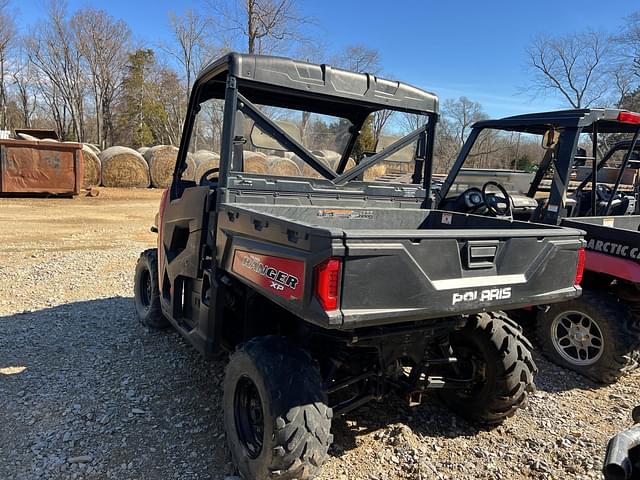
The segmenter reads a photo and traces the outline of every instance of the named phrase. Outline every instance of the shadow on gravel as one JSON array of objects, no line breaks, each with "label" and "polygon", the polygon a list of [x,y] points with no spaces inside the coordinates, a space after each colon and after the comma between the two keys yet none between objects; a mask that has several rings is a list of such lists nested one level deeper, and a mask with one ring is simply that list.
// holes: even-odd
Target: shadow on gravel
[{"label": "shadow on gravel", "polygon": [[233,473],[224,438],[221,410],[221,386],[224,369],[223,361],[206,361],[174,331],[161,332],[149,330],[136,321],[132,298],[115,297],[66,304],[36,311],[0,316],[0,368],[20,366],[27,367],[21,374],[0,376],[0,389],[3,407],[0,411],[0,458],[12,458],[10,465],[0,461],[0,478],[33,478],[42,475],[54,478],[70,478],[72,466],[68,459],[74,457],[90,459],[72,469],[84,472],[83,478],[205,478],[217,480]]},{"label": "shadow on gravel", "polygon": [[339,419],[334,419],[333,430],[335,442],[330,451],[333,456],[339,456],[346,451],[357,447],[357,437],[373,433],[375,438],[384,442],[397,442],[397,438],[403,438],[403,429],[408,428],[414,433],[423,437],[446,438],[454,438],[462,436],[473,436],[482,431],[488,431],[492,429],[481,426],[466,421],[454,413],[441,403],[435,395],[428,395],[424,397],[422,405],[415,407],[409,407],[397,396],[391,395],[382,402],[375,402],[365,406]]},{"label": "shadow on gravel", "polygon": [[[446,407],[435,394],[425,396],[423,404],[417,407],[409,407],[398,397],[392,395],[381,403],[371,403],[339,419],[335,419],[333,429],[335,440],[330,453],[336,456],[356,447],[358,437],[370,434],[384,442],[394,442],[399,433],[402,438],[402,429],[408,427],[413,433],[423,437],[442,438],[453,438],[463,436],[473,436],[482,431],[489,431],[497,427],[488,427],[467,422]],[[606,386],[597,384],[573,372],[553,364],[540,355],[535,353],[535,360],[539,370],[535,380],[537,389],[551,394],[575,389],[592,390]]]}]

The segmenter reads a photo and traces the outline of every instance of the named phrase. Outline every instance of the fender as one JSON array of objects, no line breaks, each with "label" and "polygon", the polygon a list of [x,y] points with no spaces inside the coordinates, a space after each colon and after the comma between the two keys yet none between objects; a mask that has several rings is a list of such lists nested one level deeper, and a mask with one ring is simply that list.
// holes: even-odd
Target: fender
[{"label": "fender", "polygon": [[640,264],[636,261],[627,259],[588,250],[586,252],[586,263],[585,270],[606,274],[635,283],[640,283]]}]

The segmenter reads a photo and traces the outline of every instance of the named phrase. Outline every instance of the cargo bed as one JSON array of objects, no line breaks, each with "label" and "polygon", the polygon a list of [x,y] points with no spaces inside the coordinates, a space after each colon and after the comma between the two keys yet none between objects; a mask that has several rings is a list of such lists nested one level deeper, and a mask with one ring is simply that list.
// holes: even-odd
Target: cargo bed
[{"label": "cargo bed", "polygon": [[[258,288],[261,293],[304,319],[324,327],[350,329],[359,327],[437,318],[482,310],[510,309],[576,297],[580,287],[573,286],[579,248],[583,245],[580,230],[441,211],[401,208],[343,208],[332,206],[248,205],[222,204],[218,216],[218,250],[223,268],[240,280]],[[314,297],[314,267],[329,256],[341,259],[340,282],[341,286],[340,305],[335,311],[325,312]],[[284,290],[259,274],[275,264],[277,273],[283,272]],[[284,275],[293,271],[300,277],[295,289],[288,287]]]}]

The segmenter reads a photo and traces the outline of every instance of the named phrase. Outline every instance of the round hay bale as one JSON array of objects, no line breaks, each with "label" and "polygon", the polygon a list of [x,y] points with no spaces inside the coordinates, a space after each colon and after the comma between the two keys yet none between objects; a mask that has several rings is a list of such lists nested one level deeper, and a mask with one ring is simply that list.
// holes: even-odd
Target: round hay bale
[{"label": "round hay bale", "polygon": [[199,150],[192,154],[194,162],[198,166],[203,163],[208,163],[215,162],[219,163],[220,156],[216,153],[212,152],[208,150]]},{"label": "round hay bale", "polygon": [[313,178],[324,178],[321,174],[311,167],[309,165],[305,164],[302,169],[301,175],[304,177]]},{"label": "round hay bale", "polygon": [[376,164],[364,171],[364,181],[372,181],[386,174],[386,166],[381,164]]},{"label": "round hay bale", "polygon": [[[302,176],[306,177],[315,178],[319,178],[323,179],[324,177],[318,172],[305,162],[301,160],[299,161],[302,162]],[[316,153],[320,151],[316,151],[312,152],[316,158],[326,166],[334,170],[334,166],[331,165],[328,159],[323,156],[316,155]]]},{"label": "round hay bale", "polygon": [[209,170],[215,168],[219,168],[219,163],[220,159],[218,154],[205,150],[201,150],[193,153],[193,159],[196,166],[195,169],[195,179],[198,183],[202,176]]},{"label": "round hay bale", "polygon": [[[196,181],[196,182],[200,181],[196,174],[197,168],[193,155],[188,152],[186,161],[187,167],[181,176],[182,180]],[[170,174],[173,175],[173,170]]]},{"label": "round hay bale", "polygon": [[324,163],[334,169],[336,168],[342,156],[337,152],[330,150],[315,150],[311,152],[320,160],[324,160]]},{"label": "round hay bale", "polygon": [[84,143],[86,144],[83,144],[93,151],[96,155],[99,155],[101,151],[99,147],[97,145],[88,143]]},{"label": "round hay bale", "polygon": [[257,152],[245,150],[243,152],[243,157],[246,161],[247,158],[250,158],[255,156],[259,156],[265,159],[267,158],[267,155],[261,152]]},{"label": "round hay bale", "polygon": [[144,156],[150,149],[150,147],[141,147],[137,149],[137,150],[140,154]]},{"label": "round hay bale", "polygon": [[99,158],[92,149],[86,146],[86,144],[82,147],[83,157],[83,166],[84,172],[83,187],[88,188],[101,185],[101,163]]},{"label": "round hay bale", "polygon": [[[175,168],[176,160],[178,153],[178,148],[166,145],[153,146],[145,152],[144,157],[149,166],[151,185],[156,188],[166,188],[170,186],[172,181]],[[192,177],[188,177],[188,169],[183,176],[184,179],[192,179],[195,172],[195,165],[191,173]]]},{"label": "round hay bale", "polygon": [[353,158],[349,158],[348,160],[345,168],[345,172],[355,167],[356,165],[356,163],[354,159]]},{"label": "round hay bale", "polygon": [[301,172],[299,168],[294,161],[286,158],[280,157],[271,156],[268,157],[269,165],[269,173],[274,175],[281,176],[288,176],[297,177],[301,176]]},{"label": "round hay bale", "polygon": [[261,154],[259,155],[249,155],[244,157],[244,172],[250,173],[269,174],[269,166],[266,157]]},{"label": "round hay bale", "polygon": [[126,147],[114,146],[102,151],[99,157],[102,165],[102,184],[106,187],[126,187],[147,188],[150,184],[149,167],[144,158],[136,151]]}]

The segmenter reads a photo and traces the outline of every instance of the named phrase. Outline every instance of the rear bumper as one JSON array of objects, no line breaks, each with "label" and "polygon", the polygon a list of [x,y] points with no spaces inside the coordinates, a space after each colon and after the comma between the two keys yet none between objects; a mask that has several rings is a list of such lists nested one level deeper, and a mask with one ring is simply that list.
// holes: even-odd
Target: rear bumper
[{"label": "rear bumper", "polygon": [[[534,305],[542,305],[562,302],[581,296],[582,288],[578,286],[568,288],[533,296],[513,297],[503,300],[487,301],[477,300],[451,305],[453,296],[448,302],[449,308],[442,302],[434,299],[433,308],[395,309],[342,309],[342,323],[330,322],[320,326],[327,328],[351,330],[357,328],[386,325],[406,322],[427,320],[488,311],[505,310],[513,310]],[[442,309],[435,309],[439,305],[443,305]]]}]

